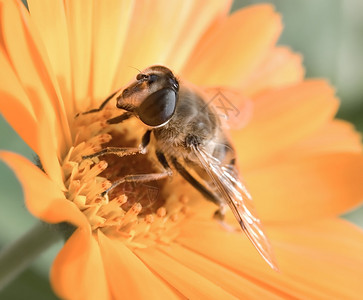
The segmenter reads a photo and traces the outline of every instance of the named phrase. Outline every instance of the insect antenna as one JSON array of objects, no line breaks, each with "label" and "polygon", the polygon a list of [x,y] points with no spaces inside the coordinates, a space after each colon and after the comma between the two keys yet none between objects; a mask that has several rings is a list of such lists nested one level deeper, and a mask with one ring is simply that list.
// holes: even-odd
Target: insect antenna
[{"label": "insect antenna", "polygon": [[131,66],[127,66],[136,70],[140,73],[141,73],[141,69],[140,71],[138,68]]}]

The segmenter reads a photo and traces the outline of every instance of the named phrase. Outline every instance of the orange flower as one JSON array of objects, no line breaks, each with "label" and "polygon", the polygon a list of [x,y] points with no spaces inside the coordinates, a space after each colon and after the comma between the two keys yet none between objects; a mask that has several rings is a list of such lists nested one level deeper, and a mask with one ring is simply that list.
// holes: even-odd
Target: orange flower
[{"label": "orange flower", "polygon": [[[56,293],[64,299],[218,299],[241,298],[272,299],[276,298],[337,299],[359,298],[363,291],[363,235],[360,229],[336,217],[360,203],[362,196],[363,158],[359,135],[344,121],[333,120],[338,104],[331,87],[323,80],[304,80],[300,57],[284,47],[275,46],[281,27],[280,18],[269,5],[255,5],[228,16],[230,5],[223,1],[134,1],[44,1],[28,0],[30,15],[19,1],[0,0],[1,43],[0,60],[1,113],[38,155],[45,172],[17,154],[2,151],[1,157],[14,171],[22,183],[27,207],[35,216],[48,223],[69,222],[77,227],[56,258],[51,271],[51,281]],[[188,186],[177,179],[163,188],[164,205],[145,216],[139,216],[141,206],[136,202],[125,208],[126,197],[121,194],[108,200],[98,196],[111,183],[101,175],[108,170],[105,161],[92,165],[80,157],[98,149],[112,137],[123,134],[130,138],[139,131],[139,123],[104,128],[104,121],[116,112],[111,107],[100,113],[75,118],[75,114],[98,106],[111,92],[124,86],[136,74],[130,66],[141,68],[155,64],[166,65],[182,78],[200,86],[236,91],[253,102],[253,114],[250,121],[244,128],[230,132],[238,153],[239,166],[272,242],[282,272],[271,271],[242,233],[227,232],[210,217],[216,208]]]}]

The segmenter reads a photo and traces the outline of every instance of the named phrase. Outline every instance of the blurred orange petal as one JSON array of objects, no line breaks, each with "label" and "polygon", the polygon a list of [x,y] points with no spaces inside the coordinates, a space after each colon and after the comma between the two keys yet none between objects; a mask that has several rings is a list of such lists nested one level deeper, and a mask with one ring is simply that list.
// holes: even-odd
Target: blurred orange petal
[{"label": "blurred orange petal", "polygon": [[[51,66],[58,83],[68,118],[73,118],[75,114],[74,107],[74,102],[72,98],[71,69],[71,65],[69,47],[68,29],[64,5],[64,1],[60,0],[49,1],[35,0],[27,0],[32,21],[33,21],[41,37]],[[53,24],[50,27],[49,24]]]},{"label": "blurred orange petal", "polygon": [[[39,156],[42,160],[43,166],[49,176],[63,188],[63,181],[59,166],[57,155],[61,155],[58,143],[59,139],[48,138],[56,135],[49,123],[53,124],[59,122],[54,113],[53,108],[49,106],[48,100],[44,98],[39,98],[33,93],[33,89],[29,90],[20,79],[16,69],[14,69],[11,61],[8,56],[5,42],[1,42],[0,59],[0,65],[2,70],[0,84],[0,92],[2,96],[2,100],[0,105],[2,113],[6,119],[18,133]],[[2,8],[0,13],[5,12]],[[10,4],[11,12],[13,8]]]},{"label": "blurred orange petal", "polygon": [[[128,32],[130,29],[129,25],[135,3],[135,1],[94,1],[92,43],[92,63],[91,92],[93,103],[90,104],[97,107],[98,101],[105,99],[112,91],[113,80],[118,73],[122,73],[118,67],[119,62],[123,52],[125,40]],[[107,63],[104,62],[105,58],[107,58]]]},{"label": "blurred orange petal", "polygon": [[363,191],[363,185],[359,183],[363,182],[363,158],[361,154],[339,153],[329,154],[306,157],[296,160],[292,160],[280,161],[258,169],[244,173],[244,177],[255,202],[257,209],[262,220],[281,223],[289,221],[298,222],[303,220],[316,219],[323,217],[339,215],[350,209],[354,208],[361,203]]},{"label": "blurred orange petal", "polygon": [[93,1],[82,0],[78,1],[64,1],[68,31],[71,67],[72,96],[76,112],[85,111],[88,107],[90,95],[91,84],[90,79],[92,47],[92,35],[93,15],[94,5]]},{"label": "blurred orange petal", "polygon": [[223,287],[219,286],[171,257],[161,252],[155,248],[150,248],[145,251],[141,250],[136,250],[135,252],[141,259],[147,265],[159,276],[180,292],[184,296],[188,299],[236,299],[233,295],[224,290]]},{"label": "blurred orange petal", "polygon": [[[22,139],[36,152],[40,151],[38,140],[41,138],[38,129],[38,123],[32,105],[23,88],[2,50],[0,52],[0,67],[2,71],[0,73],[0,82],[1,86],[0,95],[1,99],[0,104],[1,113],[12,126]],[[19,114],[21,116],[22,122],[19,121]]]},{"label": "blurred orange petal", "polygon": [[1,1],[0,14],[0,23],[2,35],[0,42],[1,47],[8,57],[8,59],[28,96],[37,117],[42,116],[46,123],[41,125],[48,127],[49,132],[48,137],[55,146],[59,158],[67,146],[70,147],[70,131],[66,116],[63,102],[60,98],[60,95],[57,83],[51,69],[46,53],[39,36],[38,36],[31,19],[23,4],[15,1]]},{"label": "blurred orange petal", "polygon": [[108,282],[107,282],[99,246],[97,242],[90,233],[81,229],[77,229],[67,241],[62,249],[57,256],[53,264],[50,275],[53,288],[58,295],[63,299],[88,299],[86,300],[112,299],[109,292]]},{"label": "blurred orange petal", "polygon": [[64,187],[63,180],[55,147],[52,143],[51,139],[43,138],[49,134],[48,132],[49,128],[47,124],[42,125],[46,117],[43,115],[37,117],[34,111],[32,103],[26,94],[14,71],[11,67],[3,52],[0,50],[0,64],[2,72],[0,72],[0,98],[1,96],[0,106],[1,112],[5,118],[11,125],[19,135],[32,149],[39,156],[43,163],[43,167],[51,179],[53,180],[62,188]]},{"label": "blurred orange petal", "polygon": [[344,221],[336,219],[330,219],[310,223],[306,222],[295,226],[291,225],[287,226],[268,227],[270,236],[278,259],[281,272],[275,272],[264,267],[264,263],[255,250],[248,243],[244,235],[237,233],[226,234],[223,230],[216,230],[218,225],[209,222],[193,221],[185,225],[182,237],[177,240],[186,247],[198,253],[202,253],[209,259],[229,269],[239,275],[283,298],[330,299],[334,298],[343,299],[354,299],[363,293],[363,287],[361,283],[363,276],[363,234],[362,230]]},{"label": "blurred orange petal", "polygon": [[291,52],[291,50],[286,47],[275,47],[268,55],[255,71],[251,75],[247,80],[242,83],[241,88],[247,96],[251,96],[266,89],[280,87],[297,83],[303,80],[304,76],[304,68],[302,65],[302,59],[301,55]]},{"label": "blurred orange petal", "polygon": [[80,227],[89,228],[88,221],[75,204],[69,201],[65,198],[64,194],[56,184],[43,172],[39,168],[23,157],[14,153],[8,152],[0,152],[0,157],[14,172],[19,180],[22,184],[25,200],[28,209],[33,215],[46,222],[51,223],[68,222]]},{"label": "blurred orange petal", "polygon": [[310,80],[288,87],[286,87],[265,93],[254,99],[253,116],[249,124],[244,128],[240,130],[231,132],[232,140],[236,146],[237,154],[242,167],[242,171],[253,167],[257,164],[260,165],[267,161],[279,151],[310,135],[321,127],[327,122],[334,117],[338,107],[338,102],[334,95],[334,91],[325,81],[319,80]]},{"label": "blurred orange petal", "polygon": [[182,71],[182,75],[195,84],[206,85],[233,86],[237,87],[252,74],[255,68],[260,64],[276,42],[282,28],[280,17],[277,13],[275,13],[272,6],[266,4],[251,6],[236,12],[217,25],[204,36],[202,38],[198,44],[184,69]]},{"label": "blurred orange petal", "polygon": [[358,153],[362,153],[361,134],[356,131],[351,123],[341,120],[336,119],[327,123],[322,127],[317,130],[308,137],[285,149],[278,154],[274,159],[275,161],[278,159],[289,159],[314,155],[328,153],[342,153],[347,152]]},{"label": "blurred orange petal", "polygon": [[222,11],[225,16],[230,5],[231,1],[221,1],[217,0],[209,1],[202,0],[186,2],[184,1],[177,1],[160,0],[156,1],[136,1],[130,21],[128,29],[128,35],[125,41],[123,52],[118,69],[123,71],[115,73],[114,89],[120,88],[138,73],[132,68],[142,69],[157,64],[165,64],[176,72],[178,72],[192,51],[199,38],[214,20],[220,17]]},{"label": "blurred orange petal", "polygon": [[180,299],[171,288],[151,272],[124,244],[116,240],[113,240],[104,235],[101,231],[98,231],[98,238],[104,264],[113,299]]},{"label": "blurred orange petal", "polygon": [[196,1],[189,2],[187,8],[183,8],[185,19],[178,32],[173,34],[173,44],[166,56],[165,65],[170,66],[175,72],[179,72],[184,65],[193,54],[193,50],[203,34],[212,28],[214,24],[223,20],[228,14],[233,1],[229,0],[222,1],[216,0],[200,0]]}]

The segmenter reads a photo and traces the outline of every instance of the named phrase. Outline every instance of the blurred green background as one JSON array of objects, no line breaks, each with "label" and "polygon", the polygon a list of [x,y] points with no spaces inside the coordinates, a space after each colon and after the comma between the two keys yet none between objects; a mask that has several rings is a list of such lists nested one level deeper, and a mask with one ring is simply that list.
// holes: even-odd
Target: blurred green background
[{"label": "blurred green background", "polygon": [[[288,45],[295,51],[302,53],[308,77],[326,77],[337,89],[337,93],[341,100],[341,106],[338,116],[352,122],[363,133],[363,0],[294,0],[256,1],[236,0],[233,7],[234,10],[253,3],[266,2],[273,3],[278,11],[283,15],[284,31],[280,39],[279,44]],[[0,167],[0,191],[0,203],[2,208],[0,212],[0,247],[2,247],[27,231],[36,221],[27,211],[24,205],[21,187],[10,170],[1,162]],[[4,290],[0,294],[0,299],[9,299],[13,300],[22,299],[57,299],[51,291],[48,280],[49,266],[62,245],[58,243],[41,255],[30,268]],[[32,160],[35,155],[1,117],[0,122],[0,149],[10,150],[19,153]],[[363,228],[363,207],[343,216]]]}]

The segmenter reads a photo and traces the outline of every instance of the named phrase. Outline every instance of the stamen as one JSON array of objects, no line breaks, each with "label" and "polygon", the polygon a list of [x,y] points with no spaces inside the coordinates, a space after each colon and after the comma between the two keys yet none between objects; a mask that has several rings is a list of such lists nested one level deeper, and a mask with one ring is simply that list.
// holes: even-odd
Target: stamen
[{"label": "stamen", "polygon": [[92,199],[96,198],[112,186],[112,183],[109,181],[103,178],[97,177],[94,183],[92,184],[87,184],[87,185],[84,190],[85,195],[86,193],[87,198],[91,200]]},{"label": "stamen", "polygon": [[68,198],[69,200],[73,200],[79,194],[81,187],[81,181],[79,180],[73,180],[75,181],[71,181],[71,182],[68,189]]},{"label": "stamen", "polygon": [[162,218],[166,216],[166,211],[165,207],[160,207],[157,211],[156,213],[159,218]]},{"label": "stamen", "polygon": [[[91,155],[107,147],[135,148],[145,132],[140,126],[123,126],[119,124],[110,125],[105,121],[120,114],[116,109],[106,108],[102,111],[78,116],[74,122],[78,132],[74,133],[75,139],[74,144],[66,155],[62,162],[62,168],[65,178],[64,183],[67,189],[65,196],[76,205],[87,218],[93,231],[100,230],[105,234],[121,241],[131,248],[144,248],[156,243],[169,243],[180,233],[177,229],[179,222],[189,214],[188,196],[172,194],[166,200],[161,191],[160,182],[143,184],[126,183],[112,190],[107,196],[103,198],[102,193],[111,187],[112,183],[127,175],[147,173],[153,173],[158,172],[158,167],[154,167],[154,162],[145,154],[139,154],[131,156],[118,157],[114,155],[103,155],[101,160],[97,157],[90,159],[83,159],[84,156]],[[129,120],[129,125],[134,121]]]},{"label": "stamen", "polygon": [[142,209],[142,207],[140,203],[135,203],[127,212],[124,217],[121,223],[120,222],[120,227],[121,227],[128,223],[132,220],[134,220],[141,211]]},{"label": "stamen", "polygon": [[108,165],[106,161],[100,161],[100,162],[96,164],[83,176],[83,180],[81,181],[88,181],[97,176],[106,169]]},{"label": "stamen", "polygon": [[185,195],[184,194],[179,197],[179,202],[183,204],[184,205],[185,205],[189,202],[189,198]]},{"label": "stamen", "polygon": [[173,222],[177,222],[179,218],[178,214],[174,214],[170,216],[170,220]]},{"label": "stamen", "polygon": [[154,216],[153,214],[149,214],[147,215],[146,215],[144,219],[145,223],[150,224],[152,224],[154,221]]},{"label": "stamen", "polygon": [[100,215],[101,215],[107,218],[112,219],[117,218],[118,215],[119,217],[120,211],[124,211],[121,209],[121,205],[127,202],[127,198],[125,195],[121,195],[113,199],[106,205],[100,208],[100,212],[99,210]]},{"label": "stamen", "polygon": [[79,195],[75,197],[73,201],[80,209],[81,210],[85,209],[86,208],[90,207],[90,205],[86,205],[87,197],[83,195]]},{"label": "stamen", "polygon": [[105,133],[93,137],[86,142],[89,146],[96,146],[107,143],[110,141],[111,141],[112,137],[110,134],[106,133]]}]

